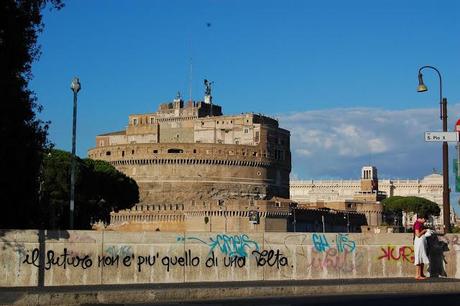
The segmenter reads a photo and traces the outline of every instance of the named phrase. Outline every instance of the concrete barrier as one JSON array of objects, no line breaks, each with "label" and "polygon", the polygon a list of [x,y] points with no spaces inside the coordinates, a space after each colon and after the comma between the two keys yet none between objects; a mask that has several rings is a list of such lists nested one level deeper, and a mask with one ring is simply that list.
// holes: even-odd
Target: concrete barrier
[{"label": "concrete barrier", "polygon": [[[29,231],[5,230],[0,232],[0,287],[31,286],[93,285],[108,284],[172,283],[281,280],[334,279],[396,277],[410,277],[414,275],[412,234],[397,234],[295,233],[194,233],[82,231]],[[430,240],[431,273],[460,279],[460,236],[453,235],[437,236]]]}]

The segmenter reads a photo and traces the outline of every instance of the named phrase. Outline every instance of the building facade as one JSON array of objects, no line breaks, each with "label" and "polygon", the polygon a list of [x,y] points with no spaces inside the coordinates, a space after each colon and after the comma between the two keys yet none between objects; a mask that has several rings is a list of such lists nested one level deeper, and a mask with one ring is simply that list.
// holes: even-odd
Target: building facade
[{"label": "building facade", "polygon": [[[214,226],[227,225],[234,230],[245,229],[247,224],[254,230],[281,229],[279,220],[288,217],[289,177],[291,166],[290,141],[290,132],[279,127],[277,120],[258,114],[248,113],[237,115],[223,115],[221,107],[212,103],[212,97],[209,90],[203,101],[185,103],[179,96],[171,102],[161,104],[157,112],[129,115],[127,129],[120,131],[96,136],[96,147],[89,150],[88,156],[93,159],[101,159],[109,162],[122,172],[136,180],[140,191],[140,203],[130,210],[113,213],[111,219],[111,227],[151,230],[212,230],[212,219],[221,219],[226,222],[214,222]],[[248,222],[250,212],[256,212],[259,218],[258,222]]]},{"label": "building facade", "polygon": [[[390,179],[378,180],[375,167],[362,167],[362,180],[301,180],[291,181],[290,188],[291,200],[299,202],[315,202],[319,201],[330,202],[334,202],[349,201],[358,198],[362,190],[364,177],[369,168],[374,168],[375,177],[374,183],[382,197],[399,196],[415,196],[425,198],[439,204],[441,211],[441,216],[433,218],[432,223],[439,228],[442,224],[442,200],[443,182],[442,175],[434,173],[426,176],[421,179]],[[410,226],[413,221],[413,215],[407,215],[403,221],[406,225]]]}]

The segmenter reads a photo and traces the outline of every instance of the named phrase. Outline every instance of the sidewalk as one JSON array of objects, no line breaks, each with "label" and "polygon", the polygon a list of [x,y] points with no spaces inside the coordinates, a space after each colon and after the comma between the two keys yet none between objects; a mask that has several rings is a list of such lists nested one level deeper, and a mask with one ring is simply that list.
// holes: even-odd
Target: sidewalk
[{"label": "sidewalk", "polygon": [[91,304],[108,304],[153,303],[216,300],[247,297],[285,297],[308,296],[381,294],[442,293],[460,293],[460,279],[436,278],[419,281],[410,278],[387,278],[383,279],[345,279],[337,280],[265,281],[243,282],[155,284],[117,285],[73,286],[51,287],[0,288],[0,305],[68,305]]}]

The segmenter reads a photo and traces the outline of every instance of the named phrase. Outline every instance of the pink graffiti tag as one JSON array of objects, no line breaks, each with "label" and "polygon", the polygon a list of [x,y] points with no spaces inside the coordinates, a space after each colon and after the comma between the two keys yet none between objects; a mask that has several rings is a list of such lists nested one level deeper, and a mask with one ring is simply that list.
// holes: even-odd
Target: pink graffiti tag
[{"label": "pink graffiti tag", "polygon": [[[412,246],[402,246],[398,248],[397,248],[393,246],[387,246],[386,249],[382,247],[381,250],[382,252],[380,257],[378,257],[379,260],[384,259],[385,259],[389,261],[399,261],[411,263],[414,263],[414,251]],[[396,257],[395,254],[395,249],[396,251]]]},{"label": "pink graffiti tag", "polygon": [[355,260],[353,260],[353,256],[352,252],[346,249],[342,252],[340,252],[334,247],[330,248],[324,252],[318,252],[317,250],[313,249],[311,261],[307,264],[307,268],[316,271],[322,271],[326,270],[339,271],[349,273],[355,270],[362,265],[364,257],[363,253],[356,253]]}]

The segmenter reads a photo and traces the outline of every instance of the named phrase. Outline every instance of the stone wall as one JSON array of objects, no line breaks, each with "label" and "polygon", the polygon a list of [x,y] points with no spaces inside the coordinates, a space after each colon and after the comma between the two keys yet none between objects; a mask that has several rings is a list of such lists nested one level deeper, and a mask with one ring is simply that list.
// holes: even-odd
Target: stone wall
[{"label": "stone wall", "polygon": [[[412,235],[408,234],[276,233],[188,233],[63,231],[0,231],[0,287],[49,285],[50,286],[103,284],[162,283],[268,280],[409,277],[414,275]],[[444,274],[449,277],[460,278],[460,235],[448,235],[439,238],[437,242],[431,244],[432,267],[435,275]]]},{"label": "stone wall", "polygon": [[90,150],[89,157],[95,159],[104,159],[112,164],[119,170],[136,180],[140,188],[140,194],[141,202],[152,203],[183,203],[193,200],[240,198],[250,197],[261,198],[276,196],[289,198],[289,187],[290,157],[286,156],[285,160],[279,160],[268,154],[267,148],[261,145],[257,146],[200,144],[129,144],[104,147]]}]

